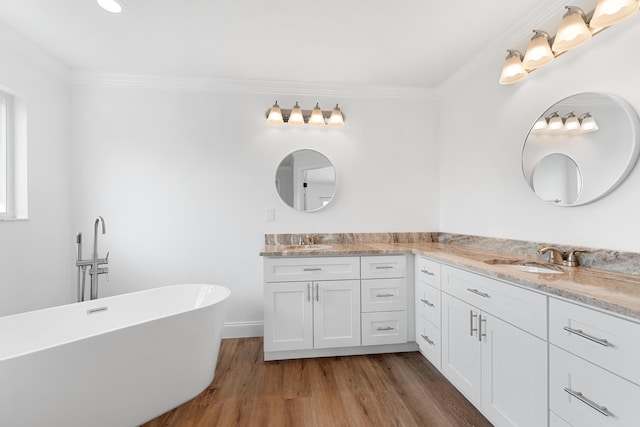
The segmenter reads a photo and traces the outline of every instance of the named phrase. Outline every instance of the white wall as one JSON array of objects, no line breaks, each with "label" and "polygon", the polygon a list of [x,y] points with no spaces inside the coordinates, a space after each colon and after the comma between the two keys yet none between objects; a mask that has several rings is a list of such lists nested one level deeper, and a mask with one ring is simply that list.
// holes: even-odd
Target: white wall
[{"label": "white wall", "polygon": [[[49,70],[44,70],[43,62],[60,71],[60,66],[40,52],[26,49],[20,53],[0,42],[0,86],[18,94],[25,101],[27,112],[28,166],[28,201],[29,219],[17,221],[0,221],[0,316],[71,302],[74,297],[75,287],[72,281],[73,245],[74,237],[71,230],[70,215],[70,127],[69,123],[70,93],[69,85]],[[0,40],[6,42],[10,38],[17,43],[25,42],[7,28],[0,26]]]},{"label": "white wall", "polygon": [[[72,105],[73,129],[73,168],[73,224],[90,242],[95,215],[103,215],[107,224],[107,234],[100,237],[101,254],[110,250],[110,283],[102,279],[101,296],[184,282],[220,283],[233,290],[226,321],[252,324],[263,320],[262,260],[258,255],[265,233],[290,232],[358,232],[434,230],[438,226],[437,121],[437,102],[433,99],[420,99],[353,96],[279,96],[201,89],[164,88],[161,84],[144,84],[140,87],[94,83],[75,87]],[[336,199],[324,210],[307,214],[293,211],[280,200],[275,189],[275,174],[278,164],[289,152],[307,147],[324,153],[334,164],[337,175]],[[276,98],[282,107],[291,107],[297,100],[305,108],[311,108],[317,100],[327,110],[338,102],[346,117],[344,128],[336,129],[269,125],[264,115]],[[265,208],[275,208],[276,222],[265,222]]]},{"label": "white wall", "polygon": [[528,187],[522,175],[520,158],[525,137],[533,123],[547,108],[564,97],[581,92],[609,92],[625,98],[636,110],[640,112],[640,59],[636,53],[640,30],[635,17],[600,34],[583,47],[565,54],[544,68],[533,73],[524,81],[508,86],[499,86],[498,79],[506,48],[527,46],[493,46],[482,53],[442,87],[439,132],[440,159],[441,231],[557,243],[640,252],[640,196],[640,168],[636,168],[615,191],[599,201],[581,207],[560,207],[542,202]]}]

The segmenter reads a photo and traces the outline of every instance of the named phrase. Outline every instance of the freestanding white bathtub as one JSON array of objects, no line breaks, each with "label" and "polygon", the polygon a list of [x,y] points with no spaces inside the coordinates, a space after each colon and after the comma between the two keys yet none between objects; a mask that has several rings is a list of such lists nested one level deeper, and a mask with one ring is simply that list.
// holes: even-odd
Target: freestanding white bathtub
[{"label": "freestanding white bathtub", "polygon": [[145,422],[193,398],[208,386],[213,378],[220,345],[224,316],[224,302],[230,294],[229,289],[215,285],[188,284],[164,287],[8,316],[0,317],[0,427],[28,427],[37,426],[60,427],[133,427]]}]

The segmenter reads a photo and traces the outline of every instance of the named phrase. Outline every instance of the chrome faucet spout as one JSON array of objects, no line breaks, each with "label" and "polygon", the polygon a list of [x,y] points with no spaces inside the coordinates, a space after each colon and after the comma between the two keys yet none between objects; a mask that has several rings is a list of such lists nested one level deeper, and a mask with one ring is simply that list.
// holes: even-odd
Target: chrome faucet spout
[{"label": "chrome faucet spout", "polygon": [[101,234],[106,234],[106,226],[103,217],[99,216],[95,219],[94,227],[93,258],[94,260],[98,258],[97,253],[98,229],[98,225],[101,224]]},{"label": "chrome faucet spout", "polygon": [[539,254],[544,254],[550,250],[549,258],[549,262],[554,264],[558,264],[563,265],[565,258],[565,256],[563,252],[557,248],[550,246],[545,246],[538,250]]}]

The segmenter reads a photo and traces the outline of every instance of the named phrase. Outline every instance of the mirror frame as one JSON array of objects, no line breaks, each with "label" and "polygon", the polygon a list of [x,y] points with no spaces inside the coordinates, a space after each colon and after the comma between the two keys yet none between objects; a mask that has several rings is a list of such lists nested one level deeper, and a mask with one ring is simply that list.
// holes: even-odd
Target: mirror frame
[{"label": "mirror frame", "polygon": [[[636,165],[640,152],[640,120],[635,110],[626,101],[619,97],[608,93],[592,92],[583,92],[566,97],[555,103],[545,110],[533,123],[526,137],[522,150],[521,161],[522,173],[530,189],[535,192],[533,185],[533,172],[537,164],[544,158],[554,153],[563,154],[573,160],[582,175],[583,183],[582,191],[574,203],[561,204],[548,200],[557,206],[580,206],[599,200],[614,191],[628,176]],[[583,147],[579,150],[574,148],[569,149],[572,139],[564,138],[564,146],[560,151],[557,147],[546,150],[538,145],[538,153],[531,155],[535,141],[534,125],[537,121],[555,111],[562,111],[561,116],[568,112],[566,106],[585,104],[583,113],[597,111],[598,105],[590,105],[582,99],[602,99],[601,107],[609,105],[616,107],[613,118],[598,122],[611,125],[610,120],[623,120],[627,127],[621,131],[625,134],[619,138],[609,138],[605,143],[615,142],[621,155],[619,159],[615,159],[603,168],[602,163],[603,156],[596,156],[604,152],[611,153],[610,149],[597,151],[589,161],[584,160],[588,157]],[[602,125],[600,130],[583,134],[579,137],[586,141],[597,141],[598,136],[602,134]],[[591,182],[592,187],[594,182],[602,183],[601,188],[588,187]],[[584,142],[577,138],[573,138],[574,142]],[[606,168],[605,175],[601,176],[602,170]],[[598,121],[598,113],[593,118]],[[609,131],[615,126],[609,126]],[[600,138],[608,137],[603,134]]]}]

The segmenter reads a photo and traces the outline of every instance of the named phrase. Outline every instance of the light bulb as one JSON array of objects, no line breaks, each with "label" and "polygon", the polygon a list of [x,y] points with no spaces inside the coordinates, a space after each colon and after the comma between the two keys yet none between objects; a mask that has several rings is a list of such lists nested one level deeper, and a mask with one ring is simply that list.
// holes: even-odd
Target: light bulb
[{"label": "light bulb", "polygon": [[516,50],[508,50],[508,54],[505,60],[500,77],[499,83],[504,85],[514,83],[523,79],[528,75],[522,64],[522,56],[520,52]]},{"label": "light bulb", "polygon": [[105,10],[112,13],[118,13],[122,12],[124,6],[124,2],[121,0],[96,0],[100,7],[101,7]]},{"label": "light bulb", "polygon": [[283,118],[281,110],[277,102],[277,100],[274,105],[271,108],[268,115],[267,121],[272,124],[282,124],[283,122]]},{"label": "light bulb", "polygon": [[344,119],[341,111],[337,103],[335,107],[332,111],[331,115],[328,121],[328,125],[335,127],[339,127],[343,125],[344,123]]},{"label": "light bulb", "polygon": [[546,32],[539,30],[533,30],[535,34],[531,39],[524,56],[522,63],[523,67],[528,70],[531,70],[542,67],[552,61],[555,57],[550,46],[550,36]]},{"label": "light bulb", "polygon": [[308,124],[314,126],[321,126],[325,125],[324,117],[322,111],[319,106],[319,103],[316,103],[316,105],[313,110],[309,119]]},{"label": "light bulb", "polygon": [[623,21],[637,12],[639,8],[639,4],[637,0],[599,0],[596,6],[589,25],[593,29],[600,29]]},{"label": "light bulb", "polygon": [[572,49],[577,48],[591,39],[592,34],[586,24],[584,12],[580,8],[572,6],[566,6],[567,11],[564,16],[558,28],[552,47],[553,51],[557,54]]},{"label": "light bulb", "polygon": [[304,119],[302,111],[297,101],[290,114],[289,118],[288,123],[292,125],[300,125],[304,124]]}]

